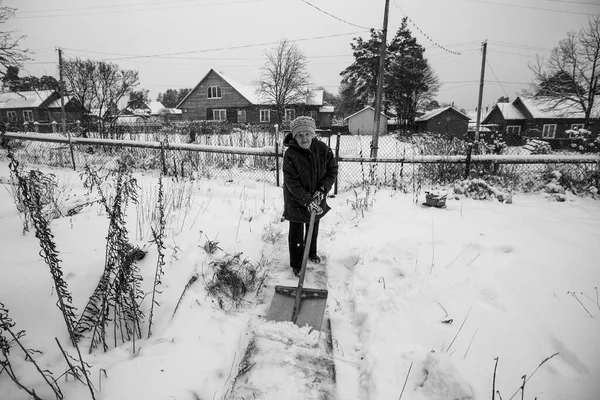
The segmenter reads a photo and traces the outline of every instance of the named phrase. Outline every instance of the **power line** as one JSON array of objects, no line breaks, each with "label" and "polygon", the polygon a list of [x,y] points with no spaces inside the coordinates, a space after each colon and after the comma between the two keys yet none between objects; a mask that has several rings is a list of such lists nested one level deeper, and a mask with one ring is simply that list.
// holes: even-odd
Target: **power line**
[{"label": "power line", "polygon": [[[181,8],[198,7],[202,7],[224,5],[237,4],[242,3],[244,4],[249,3],[262,2],[267,0],[247,0],[243,1],[220,2],[205,4],[195,4],[176,6],[170,6],[150,8],[143,8],[127,10],[125,11],[133,11],[137,12],[142,11],[146,11],[169,10]],[[62,17],[81,16],[87,16],[105,14],[109,14],[120,13],[124,12],[123,10],[115,9],[106,11],[83,13],[64,14],[48,15],[41,15],[27,16],[21,17],[17,15],[13,18],[18,19],[27,19],[50,18]]]},{"label": "power line", "polygon": [[593,14],[580,12],[551,9],[544,8],[519,5],[493,2],[480,0],[465,0],[465,1],[478,3],[496,5],[510,7],[538,10],[546,11],[563,13],[581,15],[592,16],[596,14]]},{"label": "power line", "polygon": [[[264,60],[266,57],[160,57],[162,58],[178,60],[216,60],[220,61],[222,60],[235,61],[258,60]],[[122,56],[127,57],[132,56],[132,54],[128,54],[108,52],[102,52],[90,50],[70,48],[64,48],[64,50],[68,50],[72,52],[76,52],[96,54],[104,55],[117,56]],[[352,54],[340,54],[336,55],[328,55],[306,56],[307,59],[329,58],[346,57],[352,57]]]},{"label": "power line", "polygon": [[[278,42],[265,42],[267,43],[252,44],[217,48],[197,50],[179,52],[169,53],[156,54],[152,55],[134,55],[121,57],[111,58],[105,59],[109,61],[130,59],[141,58],[159,58],[177,55],[201,53],[216,51],[237,49],[255,47],[260,47],[280,43]],[[356,32],[339,34],[335,34],[290,40],[290,42],[299,42],[304,41],[324,39],[328,38],[359,34],[360,33],[365,33],[364,32]]]},{"label": "power line", "polygon": [[335,19],[352,26],[367,30],[370,28],[363,27],[347,21],[336,16],[328,12],[323,10],[309,2],[305,0],[300,0],[310,6],[327,15]]},{"label": "power line", "polygon": [[500,82],[493,69],[488,59],[486,59],[486,63],[490,69],[490,70],[494,76],[496,80],[502,89],[506,96],[507,97],[509,97],[508,93],[506,91]]},{"label": "power line", "polygon": [[576,1],[558,0],[544,0],[542,1],[554,2],[570,4],[576,4],[589,5],[593,5],[600,6],[600,3],[586,2],[580,1]]},{"label": "power line", "polygon": [[492,40],[488,41],[499,45],[502,46],[520,48],[530,50],[550,51],[552,49],[541,47],[531,46],[506,42]]},{"label": "power line", "polygon": [[[153,2],[137,3],[123,4],[103,6],[83,7],[73,8],[75,7],[56,9],[31,10],[19,10],[19,13],[27,13],[25,14],[34,13],[48,12],[69,11],[84,11],[88,10],[109,9],[116,9],[126,7],[132,7],[148,5],[172,4],[177,3],[194,3],[199,1],[197,0],[172,0],[170,1]],[[205,0],[199,0],[202,2],[208,2]]]}]

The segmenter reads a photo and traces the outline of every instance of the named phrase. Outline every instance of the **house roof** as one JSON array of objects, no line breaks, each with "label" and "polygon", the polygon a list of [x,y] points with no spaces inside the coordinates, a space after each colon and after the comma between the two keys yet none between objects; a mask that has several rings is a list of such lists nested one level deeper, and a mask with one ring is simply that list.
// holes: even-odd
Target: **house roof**
[{"label": "house roof", "polygon": [[495,107],[497,107],[500,112],[505,120],[523,120],[527,118],[523,115],[521,111],[512,103],[497,103]]},{"label": "house roof", "polygon": [[[550,100],[541,98],[536,99],[532,98],[518,97],[518,98],[531,114],[534,119],[562,119],[566,118],[575,119],[579,119],[586,118],[580,106],[574,103],[567,103],[554,106]],[[596,96],[594,100],[594,106],[591,112],[591,118],[600,118],[600,96]]]},{"label": "house roof", "polygon": [[0,93],[0,109],[27,108],[35,108],[40,106],[56,91],[50,90],[42,90],[38,91],[32,91],[12,92]]},{"label": "house roof", "polygon": [[[371,111],[375,112],[375,109],[374,108],[370,106],[367,106],[362,109],[356,112],[345,118],[344,117],[344,121],[348,120],[353,117],[368,110],[373,110]],[[380,114],[386,118],[390,118],[387,115],[382,112]]]},{"label": "house roof", "polygon": [[[251,85],[244,85],[238,82],[234,79],[220,72],[210,68],[208,72],[198,83],[180,102],[176,107],[178,108],[202,83],[211,72],[213,72],[230,85],[246,99],[252,104],[257,105],[273,104],[273,102],[257,93],[255,87]],[[323,106],[323,100],[324,90],[320,89],[312,90],[312,95],[306,104],[308,105]]]},{"label": "house roof", "polygon": [[470,118],[469,116],[464,114],[458,110],[451,106],[446,106],[448,107],[443,107],[431,110],[427,112],[421,116],[416,118],[415,121],[416,122],[422,121],[426,121],[446,111],[451,109],[463,116],[467,119],[471,119]]},{"label": "house roof", "polygon": [[[60,108],[61,106],[61,98],[58,98],[48,105],[48,108]],[[72,96],[64,96],[64,105],[66,106],[73,98]]]},{"label": "house roof", "polygon": [[161,102],[157,101],[151,101],[146,105],[149,107],[150,111],[151,114],[156,115],[154,114],[158,114],[162,111],[165,110],[165,107]]}]

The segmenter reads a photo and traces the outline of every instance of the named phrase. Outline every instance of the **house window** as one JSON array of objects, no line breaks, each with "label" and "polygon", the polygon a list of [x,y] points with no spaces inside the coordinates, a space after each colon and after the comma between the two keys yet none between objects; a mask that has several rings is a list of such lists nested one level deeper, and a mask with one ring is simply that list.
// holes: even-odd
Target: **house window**
[{"label": "house window", "polygon": [[207,96],[209,99],[213,99],[222,98],[222,92],[220,87],[218,86],[209,86],[207,92]]},{"label": "house window", "polygon": [[571,132],[569,132],[569,138],[577,137],[580,129],[584,129],[584,124],[572,124],[571,127]]},{"label": "house window", "polygon": [[33,111],[31,110],[24,110],[23,113],[24,121],[29,122],[33,122]]},{"label": "house window", "polygon": [[7,116],[8,122],[16,122],[17,120],[17,115],[15,111],[7,111]]},{"label": "house window", "polygon": [[268,109],[262,109],[260,110],[259,111],[259,121],[262,122],[270,122],[270,110]]},{"label": "house window", "polygon": [[290,121],[294,119],[295,119],[295,110],[293,109],[286,109],[285,112],[285,119],[286,121]]},{"label": "house window", "polygon": [[213,120],[222,121],[226,121],[227,117],[226,113],[226,109],[214,109],[213,111],[212,109],[213,115]]},{"label": "house window", "polygon": [[308,116],[309,116],[315,120],[316,122],[317,118],[317,111],[315,110],[310,110],[308,114]]},{"label": "house window", "polygon": [[237,113],[237,122],[240,123],[245,123],[247,120],[247,114],[246,110],[238,110]]},{"label": "house window", "polygon": [[507,134],[518,135],[520,134],[521,127],[519,126],[507,126],[506,131]]},{"label": "house window", "polygon": [[545,124],[544,126],[543,124],[542,138],[554,138],[556,133],[556,124]]}]

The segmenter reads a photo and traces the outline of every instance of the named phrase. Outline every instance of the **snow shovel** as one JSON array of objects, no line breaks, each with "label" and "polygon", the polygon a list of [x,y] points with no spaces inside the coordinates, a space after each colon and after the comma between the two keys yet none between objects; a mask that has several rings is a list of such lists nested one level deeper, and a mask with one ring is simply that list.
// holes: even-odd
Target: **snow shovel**
[{"label": "snow shovel", "polygon": [[304,250],[298,286],[294,287],[276,285],[274,295],[269,309],[266,316],[266,320],[281,321],[291,321],[301,327],[308,325],[314,329],[321,330],[326,304],[328,293],[327,289],[303,289],[303,285],[314,226],[316,211],[311,211],[310,220],[307,237]]}]

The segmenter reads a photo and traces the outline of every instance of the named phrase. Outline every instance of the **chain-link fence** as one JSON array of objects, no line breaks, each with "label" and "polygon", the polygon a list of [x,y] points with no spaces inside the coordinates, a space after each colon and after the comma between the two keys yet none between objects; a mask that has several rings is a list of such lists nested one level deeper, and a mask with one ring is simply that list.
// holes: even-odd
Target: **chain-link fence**
[{"label": "chain-link fence", "polygon": [[[124,158],[136,170],[158,170],[171,176],[215,178],[229,180],[247,179],[280,185],[282,181],[281,162],[283,137],[285,133],[266,126],[243,126],[210,122],[202,124],[173,124],[154,127],[152,131],[140,131],[140,124],[132,124],[129,129],[86,132],[79,127],[71,132],[71,139],[61,134],[9,133],[4,135],[3,140],[10,139],[17,157],[25,163],[71,168],[81,168],[86,165],[116,168],[118,158]],[[334,135],[322,130],[318,137],[332,148],[340,165],[336,191],[371,184],[390,186],[407,192],[444,185],[466,179],[482,178],[504,187],[528,191],[537,189],[559,176],[569,189],[578,190],[600,185],[600,157],[596,154],[582,154],[572,151],[554,151],[540,143],[506,147],[499,149],[483,144],[475,145],[458,139],[448,140],[436,135],[416,135],[408,136],[397,134],[383,135],[378,139],[377,159],[371,158],[371,137],[363,135]]]}]

